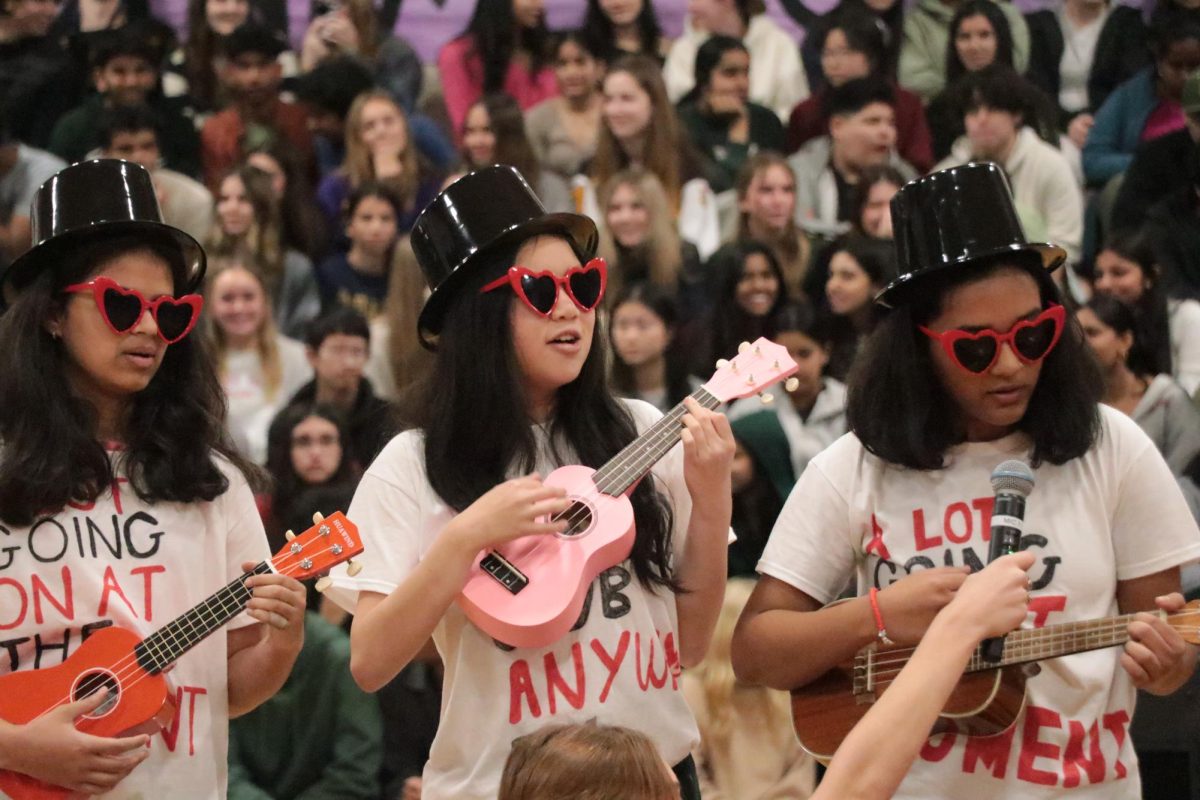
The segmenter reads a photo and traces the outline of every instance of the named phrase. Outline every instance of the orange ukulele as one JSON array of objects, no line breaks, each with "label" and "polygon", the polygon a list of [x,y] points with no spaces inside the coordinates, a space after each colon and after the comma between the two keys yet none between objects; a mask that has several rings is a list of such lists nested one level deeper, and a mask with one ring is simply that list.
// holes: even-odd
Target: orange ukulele
[{"label": "orange ukulele", "polygon": [[[92,735],[114,737],[156,731],[170,724],[177,712],[163,672],[189,650],[242,612],[252,595],[243,580],[254,574],[280,573],[303,581],[363,552],[357,528],[339,512],[328,517],[314,516],[315,525],[296,537],[289,532],[289,543],[280,551],[181,616],[143,639],[133,631],[113,626],[95,631],[64,663],[56,667],[13,673],[0,678],[0,717],[11,724],[26,724],[60,705],[76,701],[107,687],[110,696],[94,711],[75,720],[76,729]],[[14,772],[0,770],[0,791],[14,800],[65,800],[77,794]]]},{"label": "orange ukulele", "polygon": [[[963,674],[930,735],[951,731],[982,737],[1002,734],[1015,722],[1025,704],[1025,684],[1028,676],[1036,673],[1036,661],[1122,645],[1128,640],[1127,628],[1134,614],[1065,623],[1034,629],[1018,629],[1004,637],[1003,655],[997,662],[986,659],[977,647]],[[871,645],[811,683],[792,692],[792,711],[795,730],[802,747],[823,763],[827,763],[846,736],[907,664],[914,647]],[[1189,643],[1200,645],[1200,599],[1176,613],[1156,612]]]}]

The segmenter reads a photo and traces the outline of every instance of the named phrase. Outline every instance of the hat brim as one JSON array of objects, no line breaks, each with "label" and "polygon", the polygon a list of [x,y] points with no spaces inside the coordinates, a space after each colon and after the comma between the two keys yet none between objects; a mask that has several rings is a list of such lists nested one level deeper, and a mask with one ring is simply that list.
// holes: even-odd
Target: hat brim
[{"label": "hat brim", "polygon": [[20,290],[29,285],[41,271],[55,268],[55,262],[60,262],[68,251],[88,242],[128,234],[144,234],[156,238],[165,238],[178,247],[186,270],[185,281],[186,291],[193,291],[200,285],[206,270],[206,255],[201,245],[191,236],[179,229],[169,225],[146,220],[122,220],[101,222],[64,232],[33,247],[12,262],[0,276],[0,301],[6,307]]},{"label": "hat brim", "polygon": [[598,245],[598,233],[596,225],[589,217],[571,213],[553,213],[517,224],[502,232],[464,257],[430,294],[418,318],[418,335],[421,342],[428,349],[436,349],[436,338],[441,332],[450,302],[478,271],[475,266],[499,247],[546,234],[566,235],[583,260],[593,257]]},{"label": "hat brim", "polygon": [[944,277],[948,270],[968,266],[974,263],[1009,255],[1016,255],[1025,253],[1036,254],[1041,258],[1044,270],[1048,273],[1063,265],[1067,257],[1066,251],[1060,246],[1048,243],[1026,243],[1000,247],[990,251],[972,254],[968,257],[904,274],[894,280],[874,297],[876,303],[887,308],[892,308],[910,301],[915,293],[933,277]]}]

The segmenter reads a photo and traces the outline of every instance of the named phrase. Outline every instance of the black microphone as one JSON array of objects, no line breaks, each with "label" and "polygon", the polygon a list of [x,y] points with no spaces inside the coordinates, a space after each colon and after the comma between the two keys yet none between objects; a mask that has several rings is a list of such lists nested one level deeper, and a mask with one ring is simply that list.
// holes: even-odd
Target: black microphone
[{"label": "black microphone", "polygon": [[[1023,530],[1026,498],[1034,488],[1035,480],[1033,472],[1027,464],[1018,460],[1008,460],[997,465],[990,478],[995,497],[990,526],[989,563],[1000,557],[1017,552],[1020,548],[1020,541]],[[999,661],[1003,654],[1004,638],[998,637],[985,640],[982,646],[983,656],[990,661]]]}]

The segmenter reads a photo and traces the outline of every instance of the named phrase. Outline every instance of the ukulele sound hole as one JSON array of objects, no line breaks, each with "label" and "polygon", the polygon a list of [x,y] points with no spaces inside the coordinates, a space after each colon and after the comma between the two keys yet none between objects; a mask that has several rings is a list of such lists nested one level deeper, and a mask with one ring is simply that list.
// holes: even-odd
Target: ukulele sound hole
[{"label": "ukulele sound hole", "polygon": [[120,684],[113,674],[107,671],[92,671],[81,674],[74,685],[72,692],[72,701],[78,701],[104,689],[108,689],[108,695],[101,705],[85,716],[92,718],[97,718],[105,716],[115,707],[119,700]]},{"label": "ukulele sound hole", "polygon": [[582,501],[577,500],[558,516],[558,520],[564,520],[569,523],[568,528],[558,535],[564,537],[572,537],[579,536],[589,531],[593,523],[593,516],[591,507]]}]

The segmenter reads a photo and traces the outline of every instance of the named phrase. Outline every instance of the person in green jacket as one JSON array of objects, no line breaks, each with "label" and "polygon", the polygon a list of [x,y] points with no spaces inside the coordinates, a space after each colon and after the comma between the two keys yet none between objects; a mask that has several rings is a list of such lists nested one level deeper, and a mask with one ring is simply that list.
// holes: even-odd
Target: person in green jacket
[{"label": "person in green jacket", "polygon": [[[905,88],[919,95],[926,104],[946,86],[946,57],[949,40],[949,27],[960,0],[920,0],[905,16],[899,63],[899,83]],[[1030,41],[1027,25],[1019,9],[1008,0],[1001,0],[997,3],[1008,20],[1012,35],[1014,67],[1023,75],[1029,64]]]},{"label": "person in green jacket", "polygon": [[382,719],[376,699],[358,689],[349,671],[350,652],[348,635],[313,612],[306,613],[304,645],[286,683],[277,694],[250,713],[230,721],[228,800],[377,800],[380,796],[379,776],[382,757]]},{"label": "person in green jacket", "polygon": [[163,37],[151,23],[131,23],[123,28],[103,32],[91,52],[92,80],[97,91],[58,120],[50,135],[48,150],[69,163],[81,161],[99,147],[99,121],[106,109],[146,104],[156,114],[162,149],[162,165],[191,177],[198,176],[200,169],[200,140],[194,121],[186,112],[186,98],[166,98],[160,89],[160,67],[164,45]]}]

